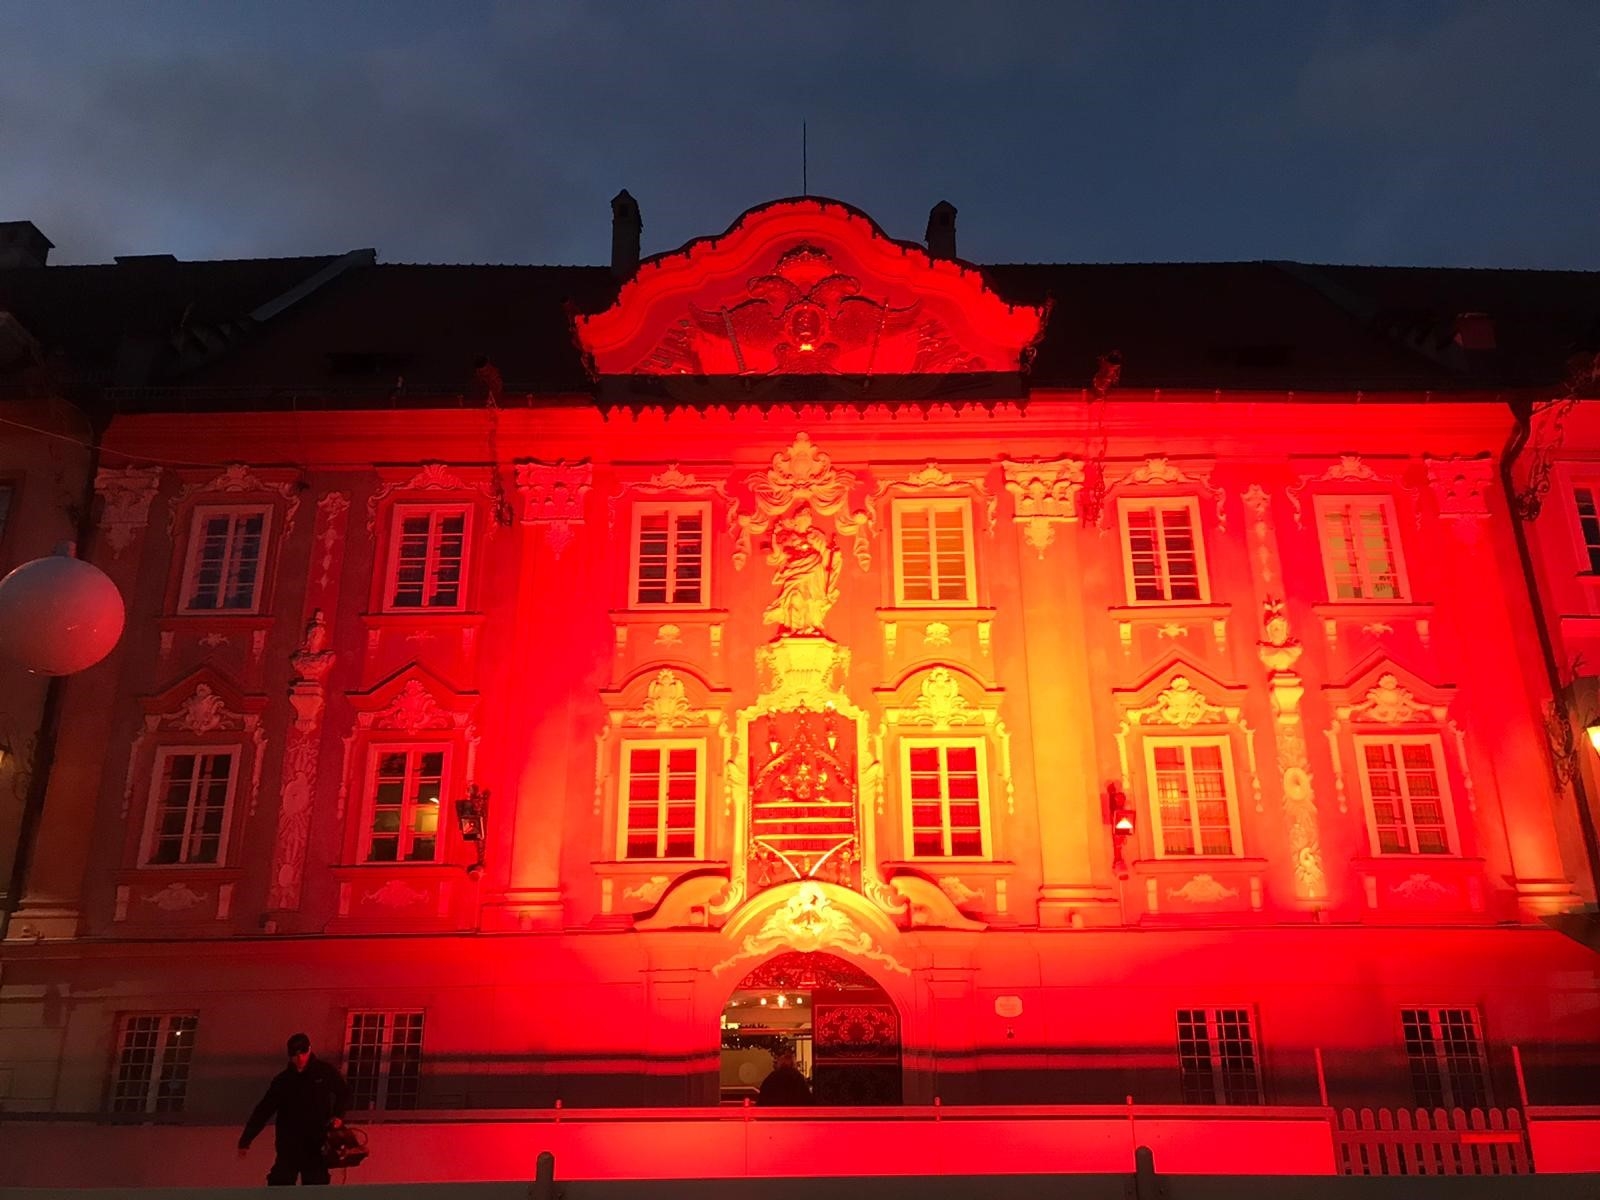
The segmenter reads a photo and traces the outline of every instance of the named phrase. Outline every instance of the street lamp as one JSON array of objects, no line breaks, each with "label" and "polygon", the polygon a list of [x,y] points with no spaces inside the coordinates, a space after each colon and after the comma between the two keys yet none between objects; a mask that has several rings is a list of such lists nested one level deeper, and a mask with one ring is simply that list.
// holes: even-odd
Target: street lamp
[{"label": "street lamp", "polygon": [[1592,747],[1598,752],[1600,752],[1600,719],[1596,719],[1587,725],[1585,731]]},{"label": "street lamp", "polygon": [[475,845],[476,861],[466,867],[468,876],[476,880],[482,873],[485,865],[488,813],[490,793],[487,789],[480,789],[474,784],[469,784],[468,794],[465,798],[456,800],[454,807],[459,830],[462,840]]}]

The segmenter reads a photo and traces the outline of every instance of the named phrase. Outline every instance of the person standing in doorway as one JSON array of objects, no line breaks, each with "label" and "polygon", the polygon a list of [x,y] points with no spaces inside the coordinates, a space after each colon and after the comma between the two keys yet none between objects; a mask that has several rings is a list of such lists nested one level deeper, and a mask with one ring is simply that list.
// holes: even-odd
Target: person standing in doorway
[{"label": "person standing in doorway", "polygon": [[329,1184],[330,1176],[323,1159],[323,1146],[328,1130],[340,1125],[349,1102],[349,1089],[338,1069],[312,1055],[309,1036],[296,1032],[287,1042],[288,1066],[273,1079],[267,1091],[246,1122],[238,1144],[240,1158],[244,1157],[252,1141],[274,1116],[276,1158],[265,1182],[270,1186],[291,1185],[297,1182],[310,1185]]},{"label": "person standing in doorway", "polygon": [[763,1081],[760,1087],[757,1103],[762,1106],[801,1106],[813,1104],[813,1098],[809,1083],[796,1066],[796,1058],[792,1049],[784,1047],[774,1052],[774,1069]]}]

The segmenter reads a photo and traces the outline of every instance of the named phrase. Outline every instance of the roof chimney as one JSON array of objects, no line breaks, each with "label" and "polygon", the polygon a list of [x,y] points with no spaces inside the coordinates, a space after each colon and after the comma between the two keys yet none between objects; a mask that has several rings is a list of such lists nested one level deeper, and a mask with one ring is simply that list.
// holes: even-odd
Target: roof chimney
[{"label": "roof chimney", "polygon": [[625,188],[611,200],[613,218],[611,263],[611,273],[618,279],[626,279],[634,274],[639,266],[642,226],[642,219],[638,204]]},{"label": "roof chimney", "polygon": [[957,209],[947,201],[940,201],[930,211],[925,237],[927,248],[932,257],[946,259],[957,259],[956,236],[956,223]]},{"label": "roof chimney", "polygon": [[53,248],[53,243],[30,221],[0,222],[0,269],[23,267],[45,267],[49,250]]}]

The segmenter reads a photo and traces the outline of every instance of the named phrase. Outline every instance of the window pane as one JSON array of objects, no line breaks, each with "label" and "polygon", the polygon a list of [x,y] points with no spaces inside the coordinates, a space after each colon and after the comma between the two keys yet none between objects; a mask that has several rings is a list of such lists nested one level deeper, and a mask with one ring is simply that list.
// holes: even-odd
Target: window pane
[{"label": "window pane", "polygon": [[1587,562],[1589,572],[1600,573],[1600,508],[1597,508],[1595,489],[1588,487],[1574,488],[1574,493]]}]

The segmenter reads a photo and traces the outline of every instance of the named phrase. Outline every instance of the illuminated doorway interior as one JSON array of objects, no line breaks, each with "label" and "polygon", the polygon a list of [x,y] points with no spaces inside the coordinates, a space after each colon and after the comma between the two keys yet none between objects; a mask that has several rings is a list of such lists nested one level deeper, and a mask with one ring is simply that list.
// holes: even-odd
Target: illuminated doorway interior
[{"label": "illuminated doorway interior", "polygon": [[870,976],[843,959],[829,954],[790,952],[764,962],[743,979],[734,990],[721,1018],[720,1099],[723,1104],[755,1103],[762,1081],[772,1069],[775,1051],[792,1049],[798,1069],[810,1080],[815,1103],[829,1105],[890,1105],[902,1102],[899,1017],[891,998]]}]

